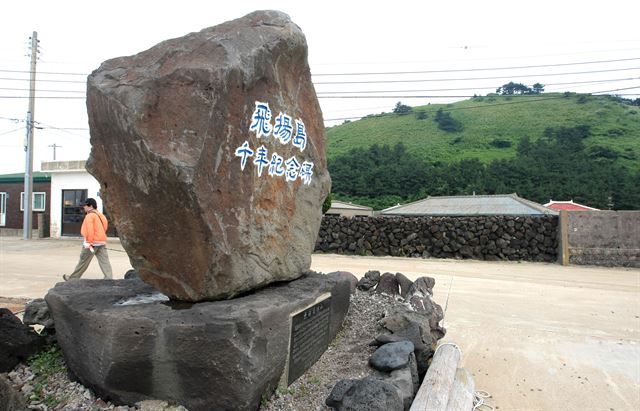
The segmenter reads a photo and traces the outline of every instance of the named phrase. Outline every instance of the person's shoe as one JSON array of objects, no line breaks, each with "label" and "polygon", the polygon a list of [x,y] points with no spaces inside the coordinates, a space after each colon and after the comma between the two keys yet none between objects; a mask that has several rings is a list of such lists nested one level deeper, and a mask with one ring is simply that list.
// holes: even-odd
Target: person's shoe
[{"label": "person's shoe", "polygon": [[69,279],[67,275],[65,273],[62,277],[64,281],[68,281]]}]

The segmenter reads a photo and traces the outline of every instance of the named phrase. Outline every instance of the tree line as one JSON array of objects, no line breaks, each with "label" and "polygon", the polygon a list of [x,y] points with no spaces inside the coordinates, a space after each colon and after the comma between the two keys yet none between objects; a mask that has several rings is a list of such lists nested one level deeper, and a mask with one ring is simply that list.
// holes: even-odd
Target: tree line
[{"label": "tree line", "polygon": [[516,193],[520,196],[539,203],[545,203],[550,200],[570,200],[601,209],[640,209],[640,172],[629,170],[617,162],[618,153],[605,147],[585,147],[584,140],[591,134],[588,126],[547,128],[542,137],[534,141],[525,136],[519,140],[515,158],[498,160],[485,165],[477,159],[467,159],[447,164],[436,161],[431,162],[423,160],[400,143],[392,147],[387,145],[353,149],[346,154],[329,159],[328,166],[332,179],[332,194],[334,199],[353,202],[372,207],[377,210],[431,196]]}]

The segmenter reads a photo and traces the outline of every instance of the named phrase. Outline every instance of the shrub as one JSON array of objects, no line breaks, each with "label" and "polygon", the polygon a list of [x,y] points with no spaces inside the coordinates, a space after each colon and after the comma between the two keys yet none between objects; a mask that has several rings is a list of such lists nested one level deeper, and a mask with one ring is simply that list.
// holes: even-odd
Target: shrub
[{"label": "shrub", "polygon": [[494,147],[499,148],[508,148],[512,146],[512,142],[508,140],[498,139],[493,139],[489,144]]},{"label": "shrub", "polygon": [[462,124],[458,121],[451,117],[450,113],[445,112],[441,109],[439,109],[436,114],[434,121],[438,124],[438,128],[446,132],[462,132],[463,128]]}]

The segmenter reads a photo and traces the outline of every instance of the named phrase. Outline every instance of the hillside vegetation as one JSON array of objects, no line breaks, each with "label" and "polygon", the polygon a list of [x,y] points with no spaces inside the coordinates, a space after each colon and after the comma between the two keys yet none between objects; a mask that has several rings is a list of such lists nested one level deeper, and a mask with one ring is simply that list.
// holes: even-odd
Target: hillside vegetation
[{"label": "hillside vegetation", "polygon": [[452,104],[415,107],[398,105],[394,113],[383,113],[327,129],[327,154],[333,182],[332,197],[370,205],[377,209],[434,195],[485,194],[517,193],[532,200],[544,203],[550,199],[579,201],[598,208],[640,209],[640,107],[634,102],[610,96],[595,96],[570,93],[547,93],[545,94],[477,97]]}]

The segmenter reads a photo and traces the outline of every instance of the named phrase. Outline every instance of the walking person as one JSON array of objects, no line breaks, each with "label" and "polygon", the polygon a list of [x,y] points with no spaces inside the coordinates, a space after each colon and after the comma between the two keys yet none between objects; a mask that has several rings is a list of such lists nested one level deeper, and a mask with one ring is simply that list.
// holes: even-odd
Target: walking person
[{"label": "walking person", "polygon": [[73,272],[69,275],[63,275],[63,280],[79,279],[87,269],[94,255],[96,256],[105,279],[113,279],[111,264],[110,264],[106,247],[107,238],[106,233],[108,226],[108,222],[105,216],[97,211],[97,205],[96,200],[92,198],[85,199],[83,207],[86,214],[82,224],[81,231],[83,238],[83,248],[81,252],[79,261]]}]

